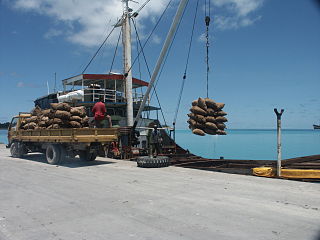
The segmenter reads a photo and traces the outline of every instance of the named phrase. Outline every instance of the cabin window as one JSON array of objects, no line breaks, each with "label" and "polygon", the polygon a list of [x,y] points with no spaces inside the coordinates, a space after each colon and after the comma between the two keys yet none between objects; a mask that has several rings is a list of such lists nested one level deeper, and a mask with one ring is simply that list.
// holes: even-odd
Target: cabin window
[{"label": "cabin window", "polygon": [[18,118],[13,118],[10,124],[9,129],[10,130],[16,130],[17,122],[18,122]]}]

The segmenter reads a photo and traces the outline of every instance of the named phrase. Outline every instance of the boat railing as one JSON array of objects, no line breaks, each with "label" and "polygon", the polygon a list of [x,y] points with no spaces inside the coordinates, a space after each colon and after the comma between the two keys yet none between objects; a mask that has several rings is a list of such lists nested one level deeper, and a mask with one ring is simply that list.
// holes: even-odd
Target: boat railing
[{"label": "boat railing", "polygon": [[[106,102],[118,102],[116,103],[126,102],[125,99],[125,95],[123,92],[110,89],[108,89],[86,88],[84,92],[84,101],[90,101],[95,102],[99,100],[102,95],[103,98],[105,103]],[[143,99],[144,95],[145,94],[134,92],[133,95],[133,102],[137,104],[141,103]],[[150,104],[150,98],[149,97],[146,104]]]}]

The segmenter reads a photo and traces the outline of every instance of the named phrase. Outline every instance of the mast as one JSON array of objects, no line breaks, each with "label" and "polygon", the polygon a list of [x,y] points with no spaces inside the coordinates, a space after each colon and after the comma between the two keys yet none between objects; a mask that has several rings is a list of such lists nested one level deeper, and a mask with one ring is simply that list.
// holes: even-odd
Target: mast
[{"label": "mast", "polygon": [[122,25],[122,37],[123,47],[124,67],[125,89],[125,95],[127,103],[127,126],[133,126],[133,108],[132,87],[132,79],[131,64],[132,66],[131,59],[131,39],[130,14],[131,10],[128,5],[129,0],[123,0],[124,4],[124,9]]}]

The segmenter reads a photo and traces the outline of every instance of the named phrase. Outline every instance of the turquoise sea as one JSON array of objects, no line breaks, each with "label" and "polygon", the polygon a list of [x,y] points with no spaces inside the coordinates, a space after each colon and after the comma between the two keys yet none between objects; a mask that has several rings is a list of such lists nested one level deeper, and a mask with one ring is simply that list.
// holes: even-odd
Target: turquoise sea
[{"label": "turquoise sea", "polygon": [[[190,130],[176,130],[176,140],[179,145],[193,153],[200,156],[210,158],[218,158],[222,156],[229,159],[268,160],[274,160],[277,158],[276,145],[277,138],[276,134],[276,130],[228,130],[228,135],[224,136],[210,136],[208,135],[203,137],[192,134]],[[320,154],[320,130],[282,130],[282,153],[283,159],[309,155]],[[0,142],[7,143],[7,130],[0,130]]]}]

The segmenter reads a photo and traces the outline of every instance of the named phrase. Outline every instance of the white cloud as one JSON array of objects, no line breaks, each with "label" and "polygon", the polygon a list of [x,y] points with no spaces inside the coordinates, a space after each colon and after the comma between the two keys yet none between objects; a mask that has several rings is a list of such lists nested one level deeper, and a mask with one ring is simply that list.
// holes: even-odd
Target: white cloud
[{"label": "white cloud", "polygon": [[218,13],[220,9],[226,10],[227,13],[221,14],[220,13],[216,14],[214,18],[214,22],[216,27],[223,30],[228,29],[237,29],[237,28],[249,26],[253,24],[257,21],[261,19],[261,16],[254,17],[251,15],[263,5],[264,0],[211,0],[214,6],[214,10],[217,10]]},{"label": "white cloud", "polygon": [[[15,8],[27,11],[33,11],[39,14],[51,17],[58,23],[63,23],[64,27],[60,29],[50,29],[44,36],[48,38],[60,35],[64,35],[68,41],[87,47],[91,47],[99,45],[112,28],[112,24],[115,23],[121,17],[123,9],[121,0],[39,0],[15,0],[14,5]],[[161,0],[156,1],[152,1],[140,12],[139,17],[141,23],[144,19],[153,17],[158,15],[162,12],[169,0]],[[114,44],[117,39],[117,34],[113,34],[110,39],[110,42]],[[132,2],[129,3],[134,10],[139,8],[140,5]]]}]

